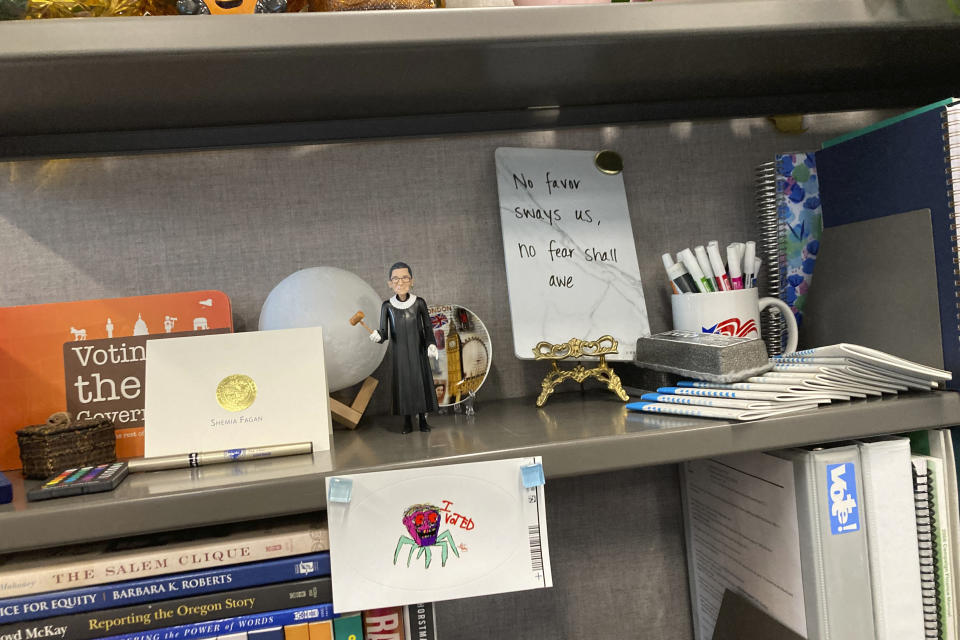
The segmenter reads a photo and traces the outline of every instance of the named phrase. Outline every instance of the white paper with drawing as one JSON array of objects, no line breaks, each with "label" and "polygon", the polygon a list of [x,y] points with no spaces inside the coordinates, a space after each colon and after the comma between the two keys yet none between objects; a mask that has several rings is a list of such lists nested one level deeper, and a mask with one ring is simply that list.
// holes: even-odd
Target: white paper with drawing
[{"label": "white paper with drawing", "polygon": [[350,503],[327,501],[334,611],[344,612],[517,591],[552,586],[545,514],[544,487],[525,489],[521,479],[521,467],[541,461],[538,457],[340,476],[353,481]]},{"label": "white paper with drawing", "polygon": [[637,337],[650,334],[632,227],[626,199],[622,174],[608,175],[595,167],[595,151],[545,149],[499,148],[495,152],[500,206],[500,212],[515,351],[517,358],[532,359],[534,346],[540,342],[563,343],[573,338],[594,340],[608,333],[620,342],[618,353],[607,357],[611,360],[633,361]]}]

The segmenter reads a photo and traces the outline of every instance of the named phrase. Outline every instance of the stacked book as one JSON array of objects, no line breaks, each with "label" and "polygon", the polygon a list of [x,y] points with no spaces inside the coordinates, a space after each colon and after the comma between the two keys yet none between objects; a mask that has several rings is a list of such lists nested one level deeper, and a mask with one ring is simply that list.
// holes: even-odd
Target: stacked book
[{"label": "stacked book", "polygon": [[[342,637],[333,620],[328,537],[322,514],[310,514],[277,520],[221,526],[217,528],[175,533],[0,557],[0,638],[7,640],[93,640],[103,638],[118,640],[163,640],[219,638],[238,640],[325,640]],[[343,637],[360,637],[360,615],[339,617],[336,624],[345,630]]]},{"label": "stacked book", "polygon": [[435,613],[431,603],[339,614],[333,613],[328,531],[322,513],[318,513],[118,540],[0,557],[0,640],[404,640],[408,638],[436,639]]},{"label": "stacked book", "polygon": [[822,404],[910,391],[929,391],[941,388],[953,377],[950,372],[909,361],[874,349],[852,344],[835,344],[772,358],[772,369],[762,375],[750,377],[742,382],[722,383],[699,381],[680,381],[676,387],[662,387],[655,393],[642,394],[640,401],[627,404],[627,409],[646,412],[746,421],[813,409]]}]

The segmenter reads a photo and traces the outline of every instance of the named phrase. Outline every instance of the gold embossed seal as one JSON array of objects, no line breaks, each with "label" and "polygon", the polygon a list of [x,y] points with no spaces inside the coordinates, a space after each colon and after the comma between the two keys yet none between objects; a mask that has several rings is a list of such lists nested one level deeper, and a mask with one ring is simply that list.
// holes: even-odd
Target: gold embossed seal
[{"label": "gold embossed seal", "polygon": [[223,408],[229,411],[241,411],[251,406],[256,399],[257,389],[255,381],[249,376],[242,374],[234,374],[226,377],[217,385],[216,395],[218,404]]}]

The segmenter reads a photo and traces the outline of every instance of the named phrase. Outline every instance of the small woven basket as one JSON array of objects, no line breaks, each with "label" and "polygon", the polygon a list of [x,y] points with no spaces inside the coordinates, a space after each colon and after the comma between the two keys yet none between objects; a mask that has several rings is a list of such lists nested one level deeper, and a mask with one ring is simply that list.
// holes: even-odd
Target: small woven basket
[{"label": "small woven basket", "polygon": [[105,419],[74,421],[59,420],[23,428],[16,432],[23,466],[22,473],[25,478],[44,479],[69,468],[102,464],[116,461],[116,451],[115,428],[111,420]]}]

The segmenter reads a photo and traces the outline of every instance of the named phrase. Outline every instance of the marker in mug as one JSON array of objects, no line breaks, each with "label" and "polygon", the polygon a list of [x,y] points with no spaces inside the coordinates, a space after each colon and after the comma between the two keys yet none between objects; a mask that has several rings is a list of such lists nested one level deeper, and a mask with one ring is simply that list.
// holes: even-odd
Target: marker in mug
[{"label": "marker in mug", "polygon": [[712,292],[716,291],[713,280],[714,276],[710,264],[710,262],[705,249],[702,245],[698,245],[693,249],[695,258],[701,271],[704,275],[706,279],[707,292]]},{"label": "marker in mug", "polygon": [[735,243],[727,246],[727,257],[729,273],[731,285],[733,290],[738,290],[743,289],[743,277],[741,265],[741,255]]},{"label": "marker in mug", "polygon": [[707,245],[707,252],[714,275],[718,289],[721,291],[728,291],[733,289],[723,264],[722,258],[720,254],[718,245],[715,240]]},{"label": "marker in mug", "polygon": [[694,280],[684,267],[682,263],[674,263],[669,253],[665,253],[662,257],[662,260],[675,292],[676,293],[696,293],[698,289]]},{"label": "marker in mug", "polygon": [[705,276],[699,266],[698,262],[690,249],[687,248],[678,253],[681,262],[693,278],[700,292],[711,292],[714,290],[710,282]]},{"label": "marker in mug", "polygon": [[744,283],[744,288],[753,288],[755,276],[754,277],[755,261],[755,241],[749,241],[745,243],[743,259]]},{"label": "marker in mug", "polygon": [[670,285],[672,290],[672,294],[677,295],[680,293],[676,285],[670,277],[670,270],[674,263],[672,257],[668,254],[662,254],[662,260],[664,267],[667,272],[668,278],[670,281]]},{"label": "marker in mug", "polygon": [[755,288],[757,287],[757,276],[759,273],[762,265],[762,261],[759,257],[755,257],[754,263],[753,284],[752,286]]},{"label": "marker in mug", "polygon": [[745,251],[745,244],[741,242],[730,243],[736,248],[739,257],[738,261],[738,265],[740,265],[741,273],[742,275],[743,271],[743,259]]}]

